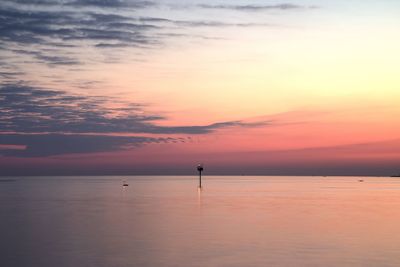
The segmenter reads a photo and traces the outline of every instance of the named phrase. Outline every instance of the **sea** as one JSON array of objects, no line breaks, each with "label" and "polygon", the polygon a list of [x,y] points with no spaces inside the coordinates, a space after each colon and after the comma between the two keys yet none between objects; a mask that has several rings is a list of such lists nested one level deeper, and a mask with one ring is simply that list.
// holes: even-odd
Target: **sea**
[{"label": "sea", "polygon": [[400,178],[378,177],[340,177],[230,176],[207,176],[203,176],[203,189],[198,189],[198,176],[97,176],[75,177],[0,177],[0,266],[5,267],[158,267],[268,267],[326,267],[333,266],[366,267],[400,267]]}]

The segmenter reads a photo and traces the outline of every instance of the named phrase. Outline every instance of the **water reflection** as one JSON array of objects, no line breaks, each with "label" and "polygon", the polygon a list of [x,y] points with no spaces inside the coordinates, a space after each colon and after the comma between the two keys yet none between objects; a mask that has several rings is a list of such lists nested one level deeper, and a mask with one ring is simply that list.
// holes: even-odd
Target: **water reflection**
[{"label": "water reflection", "polygon": [[3,183],[0,187],[0,235],[2,239],[0,246],[2,253],[1,266],[58,266],[62,267],[77,266],[167,266],[261,266],[394,266],[400,266],[400,257],[398,253],[400,238],[398,227],[400,223],[400,180],[385,178],[363,178],[365,183],[359,183],[357,177],[342,178],[302,177],[215,177],[207,182],[207,188],[194,190],[192,177],[129,177],[129,187],[121,187],[121,177],[111,178],[89,177],[59,179],[54,177],[35,179],[23,179],[23,182]]},{"label": "water reflection", "polygon": [[202,192],[203,188],[199,187],[197,187],[197,193],[198,207],[201,208],[202,202]]}]

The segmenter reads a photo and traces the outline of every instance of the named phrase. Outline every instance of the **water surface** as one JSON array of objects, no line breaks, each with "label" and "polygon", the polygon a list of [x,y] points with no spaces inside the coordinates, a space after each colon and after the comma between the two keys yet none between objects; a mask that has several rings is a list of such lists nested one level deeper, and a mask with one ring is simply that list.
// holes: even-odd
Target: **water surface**
[{"label": "water surface", "polygon": [[[298,267],[323,266],[400,266],[400,178],[322,177],[281,177],[211,176],[205,177],[203,190],[198,192],[196,177],[184,176],[144,177],[3,177],[0,183],[0,266],[54,267],[85,266],[111,267],[140,266],[194,266],[198,267],[217,266],[237,267],[256,266],[294,266]],[[129,183],[128,187],[122,188],[123,179]]]}]

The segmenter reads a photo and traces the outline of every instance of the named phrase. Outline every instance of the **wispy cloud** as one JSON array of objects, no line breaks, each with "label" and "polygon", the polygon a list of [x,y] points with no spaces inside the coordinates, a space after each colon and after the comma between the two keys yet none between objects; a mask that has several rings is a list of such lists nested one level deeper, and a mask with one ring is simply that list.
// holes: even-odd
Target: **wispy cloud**
[{"label": "wispy cloud", "polygon": [[[145,105],[138,103],[123,102],[116,99],[94,96],[73,95],[65,92],[25,85],[9,83],[0,86],[0,145],[24,145],[28,149],[15,151],[11,149],[2,152],[3,155],[16,156],[47,156],[68,153],[86,153],[104,151],[110,151],[135,147],[149,143],[160,143],[172,141],[183,142],[179,137],[171,137],[170,134],[182,134],[187,135],[208,134],[220,129],[235,127],[255,127],[268,124],[268,122],[250,123],[239,121],[233,121],[219,122],[206,125],[193,125],[161,126],[156,123],[167,118],[159,114],[148,114],[145,109]],[[159,138],[138,136],[145,134],[151,134],[164,135]],[[137,135],[135,136],[124,136],[124,134]]]},{"label": "wispy cloud", "polygon": [[256,27],[269,26],[273,26],[272,24],[262,23],[248,23],[224,22],[212,20],[201,20],[183,21],[176,20],[170,22],[180,26],[187,27]]},{"label": "wispy cloud", "polygon": [[30,51],[19,49],[10,49],[10,51],[14,53],[32,56],[32,57],[41,62],[43,62],[50,65],[77,65],[81,64],[79,60],[78,60],[74,57],[61,55],[57,55],[60,53],[55,49],[44,49],[36,51],[37,50]]},{"label": "wispy cloud", "polygon": [[84,13],[80,12],[64,11],[33,11],[28,13],[24,10],[15,9],[3,10],[0,10],[0,37],[3,41],[24,44],[40,44],[44,45],[48,44],[52,45],[56,42],[67,42],[62,45],[70,44],[70,46],[77,45],[74,41],[92,41],[96,44],[101,41],[118,42],[126,44],[139,45],[146,45],[156,42],[149,36],[145,35],[146,31],[157,28],[155,25],[140,23],[133,23],[135,19],[125,16],[113,14],[99,14],[88,12]]},{"label": "wispy cloud", "polygon": [[156,2],[150,1],[142,1],[122,0],[71,0],[73,1],[68,1],[63,5],[78,6],[90,6],[108,8],[130,8],[139,9],[156,6],[157,4]]},{"label": "wispy cloud", "polygon": [[229,10],[246,11],[256,11],[277,10],[286,10],[305,9],[316,8],[316,6],[307,6],[288,3],[281,3],[283,4],[265,5],[257,5],[253,4],[241,5],[234,5],[228,4],[220,5],[200,4],[197,6],[203,8],[208,9],[225,9]]},{"label": "wispy cloud", "polygon": [[[271,23],[260,21],[230,21],[223,18],[207,19],[203,17],[178,19],[174,15],[174,8],[166,3],[153,1],[109,0],[5,0],[0,2],[0,40],[2,44],[0,49],[10,50],[18,56],[29,57],[39,63],[43,63],[55,66],[63,66],[75,64],[84,64],[85,58],[79,51],[83,47],[99,52],[109,48],[113,50],[129,48],[138,49],[153,49],[163,47],[171,38],[182,37],[190,38],[201,37],[205,40],[209,37],[204,31],[196,33],[187,28],[216,27],[271,27]],[[207,4],[193,5],[180,5],[187,9],[215,9],[257,11],[275,9],[286,10],[308,8],[303,6],[288,3],[273,5],[211,5]],[[151,9],[163,10],[160,16],[148,16]],[[218,39],[218,35],[208,39]],[[95,60],[91,56],[91,61]]]},{"label": "wispy cloud", "polygon": [[[24,75],[32,77],[33,71],[30,64],[41,66],[64,68],[70,70],[84,67],[116,52],[120,52],[126,49],[153,49],[164,47],[172,38],[187,38],[218,39],[219,36],[209,36],[210,31],[202,28],[271,27],[268,23],[250,20],[242,21],[228,20],[223,17],[208,18],[203,15],[192,18],[188,16],[176,16],[174,6],[158,1],[112,0],[2,0],[0,4],[0,44],[1,56],[0,77],[3,82],[0,86],[0,144],[26,146],[26,149],[18,151],[9,148],[1,153],[16,156],[45,156],[69,153],[86,153],[102,151],[109,151],[142,145],[151,142],[169,142],[172,134],[194,135],[211,133],[220,129],[232,127],[255,127],[259,124],[240,121],[217,122],[206,125],[190,125],[162,126],[157,122],[167,119],[163,114],[149,114],[142,103],[127,103],[114,99],[96,96],[78,95],[19,82]],[[178,9],[201,11],[208,8],[237,10],[240,6],[182,5]],[[133,135],[164,135],[159,138],[151,139],[140,136],[130,137],[118,136],[126,133]],[[57,77],[58,83],[72,83],[68,77]],[[96,149],[88,139],[101,143]],[[288,9],[295,7],[281,6],[274,9]],[[55,144],[57,143],[70,144],[71,147]],[[114,58],[119,61],[122,57],[118,54]],[[250,5],[241,9],[251,9]],[[81,51],[88,51],[89,56]],[[161,11],[153,13],[148,11]]]},{"label": "wispy cloud", "polygon": [[138,9],[145,8],[157,5],[157,3],[152,1],[123,0],[3,0],[4,3],[13,4],[27,5],[32,6],[32,5],[41,6],[65,6],[86,7],[90,7],[111,8],[131,8]]},{"label": "wispy cloud", "polygon": [[143,104],[137,103],[126,103],[122,102],[117,106],[111,107],[112,103],[119,103],[116,99],[94,96],[71,95],[66,92],[52,90],[19,84],[5,84],[0,87],[0,128],[4,132],[14,132],[37,133],[41,132],[64,133],[140,133],[163,134],[204,134],[209,133],[220,128],[255,126],[254,124],[249,124],[239,121],[222,122],[199,126],[158,126],[155,121],[167,119],[163,115],[146,114]]}]

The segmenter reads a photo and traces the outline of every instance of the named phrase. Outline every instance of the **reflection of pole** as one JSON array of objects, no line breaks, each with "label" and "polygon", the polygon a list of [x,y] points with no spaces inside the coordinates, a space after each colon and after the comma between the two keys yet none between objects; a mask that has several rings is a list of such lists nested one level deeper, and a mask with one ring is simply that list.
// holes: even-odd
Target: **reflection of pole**
[{"label": "reflection of pole", "polygon": [[201,171],[199,171],[199,188],[202,188],[202,180]]},{"label": "reflection of pole", "polygon": [[197,194],[198,198],[197,201],[198,199],[198,207],[201,208],[202,200],[201,201],[202,195],[201,197],[202,191],[203,190],[199,187],[197,188],[198,196]]},{"label": "reflection of pole", "polygon": [[203,168],[202,164],[199,164],[197,167],[197,169],[199,173],[199,188],[202,188],[202,174]]}]

